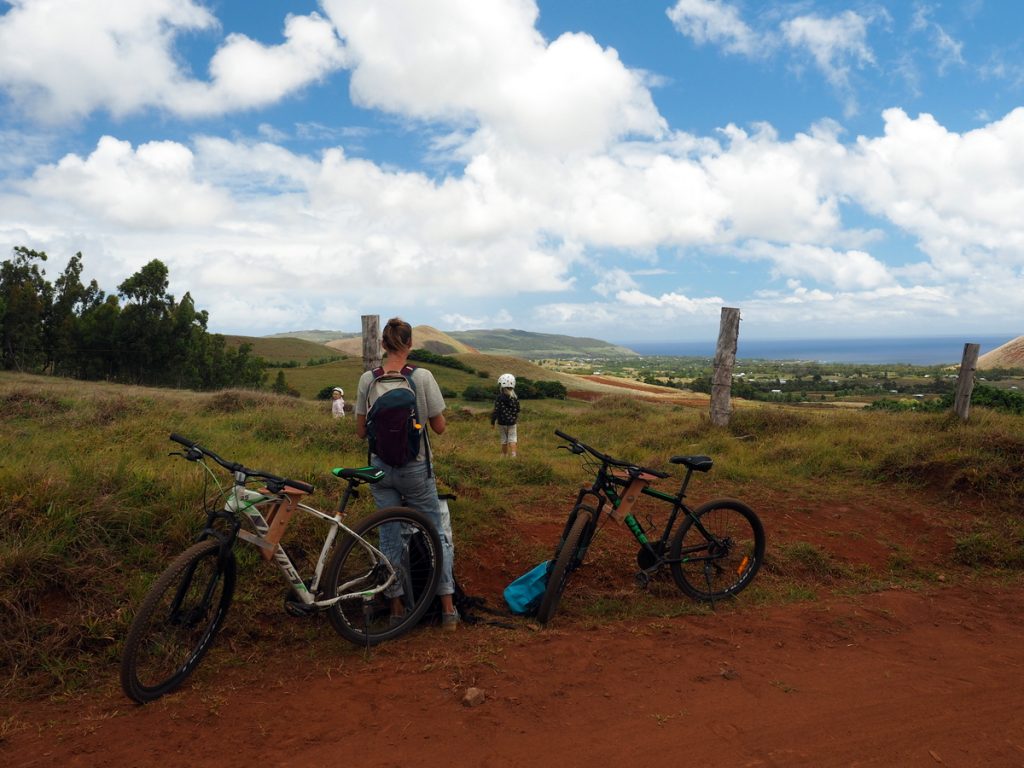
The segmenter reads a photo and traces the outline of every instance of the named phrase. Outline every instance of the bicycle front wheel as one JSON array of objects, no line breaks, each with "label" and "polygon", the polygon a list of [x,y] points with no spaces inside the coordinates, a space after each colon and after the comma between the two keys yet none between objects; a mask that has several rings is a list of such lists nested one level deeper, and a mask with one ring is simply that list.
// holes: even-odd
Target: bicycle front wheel
[{"label": "bicycle front wheel", "polygon": [[738,500],[722,499],[706,503],[685,519],[673,537],[670,555],[672,575],[678,587],[685,593],[696,600],[709,601],[736,595],[752,582],[763,560],[765,549],[765,534],[760,520],[750,507]]},{"label": "bicycle front wheel", "polygon": [[234,554],[230,550],[221,560],[219,542],[207,540],[195,544],[176,558],[157,580],[145,598],[127,636],[121,662],[121,686],[128,697],[141,704],[154,700],[178,688],[196,668],[210,647],[227,614],[234,590],[236,569]]},{"label": "bicycle front wheel", "polygon": [[[322,583],[321,600],[340,595],[344,598],[331,606],[328,615],[333,627],[344,638],[357,645],[373,645],[399,637],[418,625],[434,599],[441,575],[443,556],[440,536],[428,518],[418,511],[404,507],[390,507],[375,512],[353,528],[354,535],[347,535],[337,544]],[[399,577],[389,586],[382,589],[391,573],[390,563]]]},{"label": "bicycle front wheel", "polygon": [[583,511],[579,511],[563,541],[550,571],[546,588],[537,613],[537,620],[542,624],[547,624],[555,614],[570,573],[580,564],[582,557],[578,551],[587,527],[591,522],[590,513]]}]

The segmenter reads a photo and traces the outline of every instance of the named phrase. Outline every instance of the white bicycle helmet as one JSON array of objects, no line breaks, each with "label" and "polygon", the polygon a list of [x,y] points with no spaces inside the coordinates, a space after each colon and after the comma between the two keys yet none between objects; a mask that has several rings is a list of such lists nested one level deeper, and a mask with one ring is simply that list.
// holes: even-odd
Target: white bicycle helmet
[{"label": "white bicycle helmet", "polygon": [[344,390],[340,387],[334,387],[332,392],[336,392],[344,396]]},{"label": "white bicycle helmet", "polygon": [[506,373],[499,376],[497,383],[500,388],[514,388],[516,384],[515,376],[510,373]]}]

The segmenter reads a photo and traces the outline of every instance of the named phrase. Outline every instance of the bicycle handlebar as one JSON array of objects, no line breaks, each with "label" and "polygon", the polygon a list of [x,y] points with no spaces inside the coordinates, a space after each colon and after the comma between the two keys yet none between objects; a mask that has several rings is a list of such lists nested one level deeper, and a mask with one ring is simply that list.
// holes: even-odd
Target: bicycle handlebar
[{"label": "bicycle handlebar", "polygon": [[555,428],[554,433],[559,437],[571,443],[569,450],[578,454],[586,451],[605,464],[627,469],[631,472],[644,472],[660,478],[668,478],[670,474],[616,459],[598,451],[592,447],[569,435]]},{"label": "bicycle handlebar", "polygon": [[[233,473],[240,472],[250,477],[263,479],[282,487],[289,486],[310,494],[314,491],[314,486],[304,482],[285,478],[272,474],[257,470],[250,469],[239,463],[226,460],[214,452],[201,446],[197,443],[176,433],[171,433],[169,438],[187,448],[189,452],[185,457],[190,460],[197,460],[203,455],[209,457],[225,469]],[[199,455],[190,455],[194,452]]]}]

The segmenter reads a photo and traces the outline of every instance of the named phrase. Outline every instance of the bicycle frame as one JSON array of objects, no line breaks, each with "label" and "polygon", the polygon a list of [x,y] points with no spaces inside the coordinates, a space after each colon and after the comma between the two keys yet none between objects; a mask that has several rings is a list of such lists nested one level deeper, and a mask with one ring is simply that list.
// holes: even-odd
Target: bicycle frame
[{"label": "bicycle frame", "polygon": [[[545,625],[556,612],[569,575],[581,565],[605,512],[614,520],[624,523],[641,546],[636,558],[641,570],[635,576],[638,586],[647,587],[653,575],[666,566],[670,567],[673,579],[680,590],[695,599],[713,602],[719,597],[733,596],[746,587],[756,574],[764,553],[764,529],[753,510],[735,499],[714,499],[692,511],[683,500],[694,471],[705,472],[714,466],[710,457],[703,455],[670,456],[669,463],[685,465],[686,473],[678,492],[674,495],[650,488],[653,480],[671,477],[668,473],[612,457],[557,429],[554,433],[568,444],[561,447],[584,459],[586,467],[595,473],[592,485],[580,489],[546,573],[547,582],[537,610],[538,620]],[[644,494],[671,506],[661,537],[652,542],[634,513],[635,506]],[[653,516],[647,516],[651,529],[656,528]]]},{"label": "bicycle frame", "polygon": [[[676,559],[665,555],[665,551],[672,532],[680,515],[685,514],[706,539],[717,542],[717,538],[703,524],[684,500],[694,470],[688,467],[677,494],[673,495],[650,487],[652,481],[668,475],[639,467],[617,468],[602,459],[592,486],[580,489],[562,535],[564,541],[578,512],[582,510],[591,515],[592,522],[579,546],[575,561],[578,565],[583,559],[597,529],[597,524],[606,505],[610,505],[608,516],[616,522],[624,523],[644,551],[651,559],[652,565],[643,569],[643,573],[653,573],[665,565],[706,561],[714,559],[711,555],[692,557],[688,555],[707,548],[703,546],[686,547]],[[672,505],[661,535],[653,544],[632,510],[643,494]],[[595,507],[585,504],[586,499],[594,499]]]},{"label": "bicycle frame", "polygon": [[[199,539],[213,537],[220,541],[222,554],[232,547],[235,540],[240,539],[256,547],[264,560],[274,563],[304,607],[313,610],[322,610],[344,600],[368,600],[387,589],[398,579],[398,573],[383,553],[344,524],[343,520],[350,497],[357,494],[351,480],[343,493],[337,513],[330,515],[298,500],[306,491],[286,485],[277,494],[267,488],[257,490],[247,487],[249,476],[244,471],[235,470],[233,487],[227,492],[223,510],[208,512],[207,524]],[[348,592],[348,588],[359,580],[352,580],[338,586],[341,594],[325,599],[316,598],[327,558],[340,531],[353,536],[362,547],[370,553],[376,567],[385,567],[389,577],[374,588]],[[280,541],[295,511],[302,511],[323,521],[328,527],[310,583],[305,583]],[[226,535],[214,527],[214,519],[226,520],[232,531]],[[224,494],[218,478],[205,461],[199,461],[204,468]],[[242,529],[239,515],[244,515],[251,523],[255,533]]]}]

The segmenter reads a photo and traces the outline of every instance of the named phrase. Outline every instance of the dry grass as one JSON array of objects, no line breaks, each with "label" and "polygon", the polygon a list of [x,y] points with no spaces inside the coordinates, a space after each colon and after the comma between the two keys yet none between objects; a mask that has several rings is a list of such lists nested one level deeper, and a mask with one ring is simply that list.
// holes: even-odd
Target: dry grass
[{"label": "dry grass", "polygon": [[[315,484],[314,504],[328,509],[336,502],[339,486],[328,474],[330,467],[363,464],[366,445],[354,437],[351,420],[330,420],[323,403],[236,390],[207,394],[82,382],[0,373],[0,444],[5,446],[0,482],[0,686],[25,693],[82,686],[99,665],[113,665],[133,611],[153,579],[197,532],[203,481],[194,466],[168,457],[170,431],[182,433],[232,459]],[[557,449],[556,427],[611,454],[649,466],[675,470],[666,458],[681,453],[708,453],[716,459],[715,472],[701,480],[700,498],[727,494],[750,499],[767,490],[812,498],[826,486],[832,494],[868,486],[933,490],[973,500],[991,510],[987,526],[961,532],[956,556],[971,566],[1022,568],[1024,543],[1019,501],[1024,495],[1024,440],[1021,419],[976,409],[967,425],[944,415],[803,411],[763,407],[738,410],[728,431],[711,427],[704,409],[649,403],[620,393],[597,401],[528,401],[520,421],[522,461],[501,463],[486,409],[453,409],[449,430],[434,442],[439,484],[459,494],[460,556],[472,556],[479,541],[515,541],[514,520],[532,505],[571,497],[582,478],[578,459]],[[228,623],[225,639],[240,650],[270,637],[283,642],[312,627],[286,623],[281,617],[279,576],[244,560],[237,610],[244,618]],[[750,599],[780,600],[805,593],[808,578],[843,579],[808,551],[776,552],[776,570],[765,575],[768,589],[752,586]],[[597,617],[635,610],[659,611],[656,595],[649,606],[610,601],[594,609]],[[317,532],[299,526],[295,532],[301,545]],[[356,513],[370,509],[369,494],[363,494]]]}]

